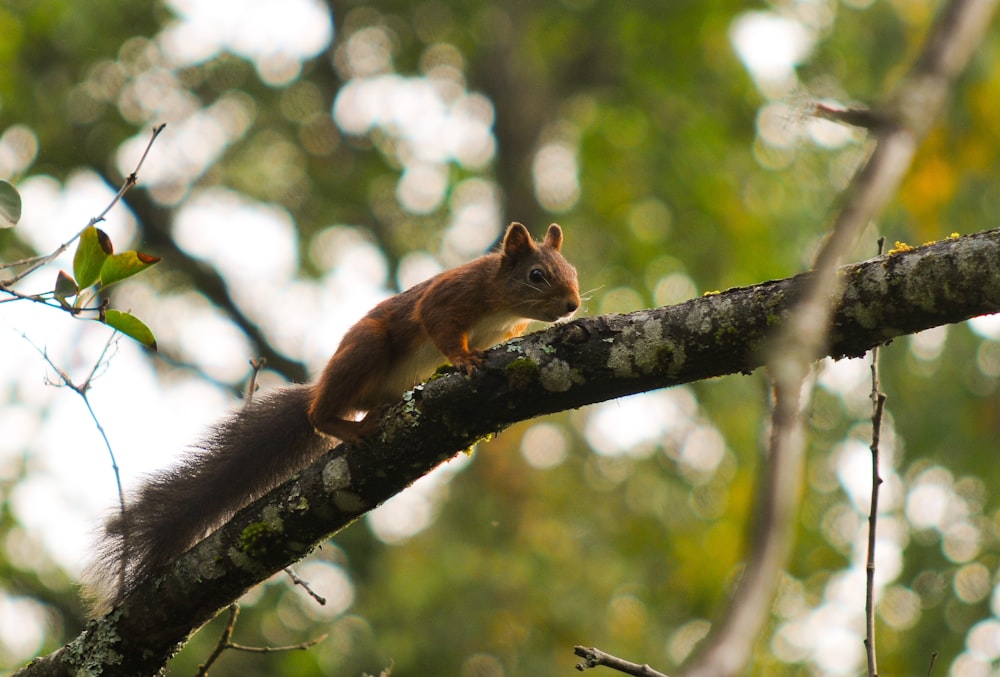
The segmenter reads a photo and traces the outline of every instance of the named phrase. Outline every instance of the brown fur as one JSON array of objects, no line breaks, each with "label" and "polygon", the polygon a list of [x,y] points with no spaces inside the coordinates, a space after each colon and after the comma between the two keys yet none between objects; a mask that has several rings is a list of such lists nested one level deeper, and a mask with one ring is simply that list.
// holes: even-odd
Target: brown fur
[{"label": "brown fur", "polygon": [[[442,357],[469,373],[482,364],[482,350],[521,333],[527,325],[525,318],[551,322],[575,311],[580,302],[575,271],[561,255],[562,230],[553,223],[540,247],[520,223],[509,226],[500,252],[489,254],[438,275],[379,304],[348,331],[314,387],[314,396],[308,415],[318,432],[356,443],[371,433],[374,415],[360,422],[352,419],[360,412],[377,412],[379,408],[397,401],[406,390],[426,379],[441,362]],[[540,270],[545,282],[536,284],[529,277],[533,269]]]},{"label": "brown fur", "polygon": [[[103,600],[95,609],[118,601],[238,511],[296,473],[331,445],[320,433],[358,444],[373,432],[380,409],[399,400],[404,392],[430,375],[445,359],[470,373],[482,364],[482,350],[521,333],[530,320],[554,321],[575,311],[580,303],[575,269],[561,256],[562,232],[558,225],[551,225],[542,244],[534,243],[525,227],[516,223],[508,227],[501,250],[438,275],[379,304],[347,332],[316,384],[291,386],[261,397],[214,428],[199,447],[174,467],[150,476],[124,510],[107,521],[96,561],[89,574],[92,592]],[[361,421],[353,420],[360,413],[369,414]]]}]

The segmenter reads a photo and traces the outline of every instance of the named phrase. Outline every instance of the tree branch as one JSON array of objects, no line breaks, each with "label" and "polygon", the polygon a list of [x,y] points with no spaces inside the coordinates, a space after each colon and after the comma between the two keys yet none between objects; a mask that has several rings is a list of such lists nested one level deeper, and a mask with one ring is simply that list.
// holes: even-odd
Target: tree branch
[{"label": "tree branch", "polygon": [[[750,373],[764,362],[762,350],[803,292],[811,276],[807,274],[705,296],[672,307],[579,319],[488,350],[486,366],[471,378],[452,371],[416,388],[384,416],[379,437],[365,450],[340,446],[245,510],[182,557],[165,574],[141,585],[128,599],[67,646],[25,667],[18,675],[70,675],[85,666],[107,668],[107,674],[154,674],[189,635],[252,586],[307,554],[311,549],[470,444],[517,421],[631,394],[727,374]],[[857,356],[898,336],[1000,310],[1000,229],[940,242],[841,268],[843,291],[835,306],[826,354],[834,357]]]}]

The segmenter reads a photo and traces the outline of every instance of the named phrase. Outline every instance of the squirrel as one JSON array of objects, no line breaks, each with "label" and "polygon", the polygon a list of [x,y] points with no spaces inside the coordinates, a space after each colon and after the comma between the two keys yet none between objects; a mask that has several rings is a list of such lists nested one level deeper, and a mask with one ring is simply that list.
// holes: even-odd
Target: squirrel
[{"label": "squirrel", "polygon": [[408,390],[430,376],[445,359],[469,375],[483,364],[483,350],[522,333],[531,320],[551,322],[571,316],[581,305],[576,270],[560,253],[563,235],[560,225],[550,224],[543,242],[536,243],[522,223],[512,223],[506,230],[500,250],[441,273],[380,303],[349,329],[315,383],[287,386],[253,400],[217,425],[178,465],[150,475],[124,509],[105,522],[95,561],[86,576],[96,612],[118,604],[142,582],[157,573],[241,509],[291,477],[332,446],[330,437],[361,447],[376,433],[379,416]]}]

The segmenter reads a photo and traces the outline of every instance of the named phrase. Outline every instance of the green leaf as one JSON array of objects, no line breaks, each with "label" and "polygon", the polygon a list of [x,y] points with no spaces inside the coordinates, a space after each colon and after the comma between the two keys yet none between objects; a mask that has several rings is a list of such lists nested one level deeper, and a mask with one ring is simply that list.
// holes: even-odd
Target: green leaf
[{"label": "green leaf", "polygon": [[154,350],[157,350],[156,340],[151,330],[140,320],[129,313],[116,310],[106,310],[104,317],[104,322],[108,325],[148,347]]},{"label": "green leaf", "polygon": [[9,228],[14,226],[19,220],[21,216],[22,205],[21,198],[17,190],[12,184],[4,180],[0,180],[0,228]]},{"label": "green leaf", "polygon": [[55,298],[65,307],[69,307],[70,305],[67,300],[70,297],[76,296],[80,290],[73,278],[61,269],[58,274],[55,286],[54,293]]},{"label": "green leaf", "polygon": [[94,226],[89,226],[81,234],[74,257],[73,265],[76,282],[80,289],[84,289],[94,284],[98,279],[105,261],[114,251],[109,237],[102,231]]},{"label": "green leaf", "polygon": [[160,257],[158,257],[135,251],[127,251],[119,254],[114,254],[106,258],[100,270],[100,280],[103,288],[139,273],[160,261]]}]

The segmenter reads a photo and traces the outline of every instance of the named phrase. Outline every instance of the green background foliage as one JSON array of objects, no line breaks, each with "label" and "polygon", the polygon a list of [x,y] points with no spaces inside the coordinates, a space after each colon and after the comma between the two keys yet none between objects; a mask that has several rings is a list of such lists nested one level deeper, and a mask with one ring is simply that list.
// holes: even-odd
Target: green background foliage
[{"label": "green background foliage", "polygon": [[[178,67],[162,55],[163,39],[180,14],[170,4],[13,0],[0,9],[0,147],[35,148],[0,177],[16,184],[44,175],[63,183],[84,168],[119,186],[154,124],[168,122],[150,157],[127,206],[137,220],[136,248],[165,258],[162,264],[117,287],[147,290],[153,306],[194,293],[216,311],[279,376],[302,381],[317,367],[272,328],[309,326],[320,318],[283,318],[284,307],[252,308],[253,289],[174,239],[177,213],[205,194],[236,196],[234,206],[263,205],[287,216],[299,261],[295,276],[312,281],[327,272],[321,248],[361,239],[381,252],[392,281],[414,251],[451,265],[464,207],[484,193],[495,208],[494,231],[510,220],[525,222],[536,235],[558,220],[588,299],[583,314],[627,311],[800,272],[807,264],[865,143],[857,132],[834,142],[809,126],[810,100],[874,101],[897,83],[920,45],[938,3],[919,1],[760,3],[489,2],[331,2],[334,39],[278,83],[261,59],[230,48]],[[333,602],[324,610],[281,577],[248,594],[233,640],[245,645],[291,645],[329,632],[328,639],[307,651],[266,655],[226,653],[212,674],[376,674],[390,664],[397,675],[570,675],[575,644],[589,645],[670,672],[721,612],[746,551],[768,402],[767,382],[756,373],[517,425],[452,467],[454,473],[400,512],[428,513],[428,526],[398,541],[360,521],[320,550],[301,572]],[[896,341],[883,352],[883,388],[888,394],[881,600],[878,621],[880,670],[885,674],[924,674],[932,650],[941,653],[936,674],[984,659],[977,642],[1000,633],[997,581],[1000,472],[994,458],[1000,436],[1000,331],[961,326]],[[832,670],[831,652],[861,657],[863,587],[857,587],[864,534],[866,465],[854,461],[869,441],[866,366],[826,365],[810,410],[808,475],[795,552],[750,674],[807,674]],[[871,227],[855,256],[872,256],[877,236],[916,243],[993,227],[997,210],[1000,80],[995,32],[986,41],[883,221]],[[400,135],[408,120],[377,119],[357,134],[332,113],[346,90],[375,80],[426,85],[485,114],[493,150],[469,160],[460,149],[428,163],[444,185],[423,207],[406,198],[404,177],[414,168],[414,142]],[[58,647],[82,628],[74,583],[39,552],[30,560],[9,555],[22,526],[8,499],[31,473],[4,460],[0,594],[42,611],[43,653]],[[751,10],[783,15],[811,32],[814,44],[792,75],[796,83],[775,95],[753,77],[734,46],[734,25]],[[194,115],[225,110],[232,125],[205,161],[163,178],[155,166],[197,156],[203,139],[184,125]],[[177,378],[177,361],[211,372],[145,310],[164,357],[155,366],[164,381]],[[209,654],[221,627],[219,618],[192,639],[169,669],[186,675]],[[0,230],[0,259],[8,261],[40,252],[20,228]],[[626,435],[636,415],[653,427],[653,435]],[[7,647],[1,655],[6,667],[26,658]],[[98,443],[76,451],[103,459]],[[11,457],[31,458],[29,439]],[[546,165],[560,181],[545,183]]]}]

